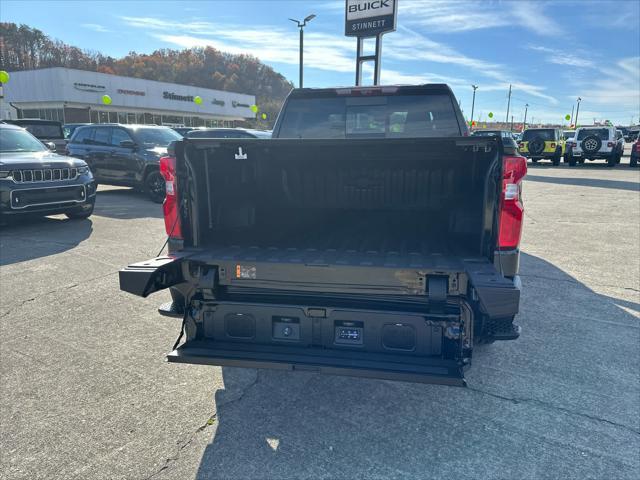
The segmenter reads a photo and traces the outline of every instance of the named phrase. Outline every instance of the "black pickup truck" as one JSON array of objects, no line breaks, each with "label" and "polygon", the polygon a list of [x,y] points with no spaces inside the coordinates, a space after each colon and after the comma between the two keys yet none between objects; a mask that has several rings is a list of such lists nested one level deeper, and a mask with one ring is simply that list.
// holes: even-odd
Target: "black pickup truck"
[{"label": "black pickup truck", "polygon": [[521,182],[526,172],[526,159],[494,137],[471,137],[452,91],[445,85],[294,89],[287,99],[275,125],[273,139],[188,139],[176,142],[174,155],[161,159],[161,171],[168,185],[164,209],[170,254],[129,266],[120,271],[120,289],[141,296],[172,287],[173,304],[160,308],[160,313],[182,317],[185,341],[167,355],[170,362],[299,370],[464,386],[464,369],[470,364],[474,343],[517,339],[520,329],[513,321],[519,307],[520,283],[517,274],[522,223]]}]

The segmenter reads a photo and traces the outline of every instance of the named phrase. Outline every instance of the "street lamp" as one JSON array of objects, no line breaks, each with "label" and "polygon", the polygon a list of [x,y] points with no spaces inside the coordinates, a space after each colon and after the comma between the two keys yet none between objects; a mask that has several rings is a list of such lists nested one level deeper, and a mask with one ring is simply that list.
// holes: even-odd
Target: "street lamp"
[{"label": "street lamp", "polygon": [[577,106],[575,120],[575,125],[577,129],[578,123],[578,116],[581,99],[581,97],[578,97],[577,100]]},{"label": "street lamp", "polygon": [[289,18],[289,20],[297,24],[297,26],[299,29],[299,88],[303,88],[303,29],[309,21],[316,17],[315,13],[308,16],[301,22],[298,20]]},{"label": "street lamp", "polygon": [[473,125],[473,119],[474,111],[475,99],[476,91],[478,87],[477,85],[471,85],[473,89],[472,109],[471,114],[470,127],[474,126]]},{"label": "street lamp", "polygon": [[529,105],[527,104],[529,103],[525,104],[525,109],[523,125],[523,132],[526,128],[526,123],[528,107]]}]

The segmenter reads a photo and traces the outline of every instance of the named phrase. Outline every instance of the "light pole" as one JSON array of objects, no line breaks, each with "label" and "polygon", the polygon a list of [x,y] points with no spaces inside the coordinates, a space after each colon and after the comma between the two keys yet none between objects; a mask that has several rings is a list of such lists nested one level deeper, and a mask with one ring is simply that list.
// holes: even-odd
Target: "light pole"
[{"label": "light pole", "polygon": [[570,126],[573,125],[573,114],[574,116],[575,105],[572,105],[572,110],[571,115]]},{"label": "light pole", "polygon": [[581,99],[581,97],[578,97],[577,100],[577,106],[575,120],[575,125],[577,129],[578,127],[578,116]]},{"label": "light pole", "polygon": [[289,20],[296,23],[299,30],[299,88],[303,88],[303,29],[309,21],[310,21],[317,16],[314,13],[304,18],[305,19],[301,22],[297,20],[289,18]]},{"label": "light pole", "polygon": [[525,104],[525,109],[523,125],[523,132],[526,128],[526,123],[528,107],[529,105],[527,104],[529,103]]},{"label": "light pole", "polygon": [[474,111],[475,99],[476,91],[478,87],[477,85],[472,85],[473,91],[472,107],[470,123],[470,129],[473,125],[473,119]]}]

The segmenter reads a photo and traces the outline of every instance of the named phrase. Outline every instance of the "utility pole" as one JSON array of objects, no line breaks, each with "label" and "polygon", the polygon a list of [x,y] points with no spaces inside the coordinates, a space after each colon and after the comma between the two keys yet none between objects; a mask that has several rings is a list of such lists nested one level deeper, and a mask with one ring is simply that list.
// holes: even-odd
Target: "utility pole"
[{"label": "utility pole", "polygon": [[573,125],[573,117],[574,113],[575,105],[572,105],[571,119],[570,124],[571,125]]},{"label": "utility pole", "polygon": [[472,127],[473,123],[474,107],[475,103],[475,99],[476,91],[478,87],[477,85],[472,85],[473,91],[472,107],[470,123],[470,127]]},{"label": "utility pole", "polygon": [[581,97],[578,97],[577,102],[577,108],[576,110],[575,123],[577,129],[578,122],[579,106],[580,108]]},{"label": "utility pole", "polygon": [[315,13],[308,16],[301,22],[297,20],[289,18],[289,20],[297,24],[297,26],[299,29],[299,88],[303,88],[303,29],[309,21],[316,17]]},{"label": "utility pole", "polygon": [[523,132],[526,128],[526,123],[527,117],[528,105],[529,107],[528,103],[526,104],[525,105],[525,109],[523,125]]},{"label": "utility pole", "polygon": [[510,131],[513,132],[513,121],[514,117],[512,114],[511,118],[511,122]]},{"label": "utility pole", "polygon": [[511,98],[512,89],[512,85],[510,84],[508,96],[508,102],[507,113],[505,121],[505,123],[508,123],[509,119],[510,102]]}]

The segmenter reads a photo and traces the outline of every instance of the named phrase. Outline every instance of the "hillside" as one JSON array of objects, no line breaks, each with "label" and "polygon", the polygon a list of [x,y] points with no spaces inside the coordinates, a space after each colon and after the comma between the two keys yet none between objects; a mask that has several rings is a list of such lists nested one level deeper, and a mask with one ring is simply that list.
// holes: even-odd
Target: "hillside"
[{"label": "hillside", "polygon": [[132,52],[121,58],[115,58],[79,48],[51,38],[38,29],[12,23],[0,23],[0,70],[14,71],[53,67],[64,67],[196,86],[256,95],[257,104],[268,116],[267,122],[259,122],[265,127],[272,126],[283,100],[294,85],[271,67],[264,64],[257,58],[249,55],[234,55],[218,51],[212,47],[178,50],[160,49],[148,54]]}]

